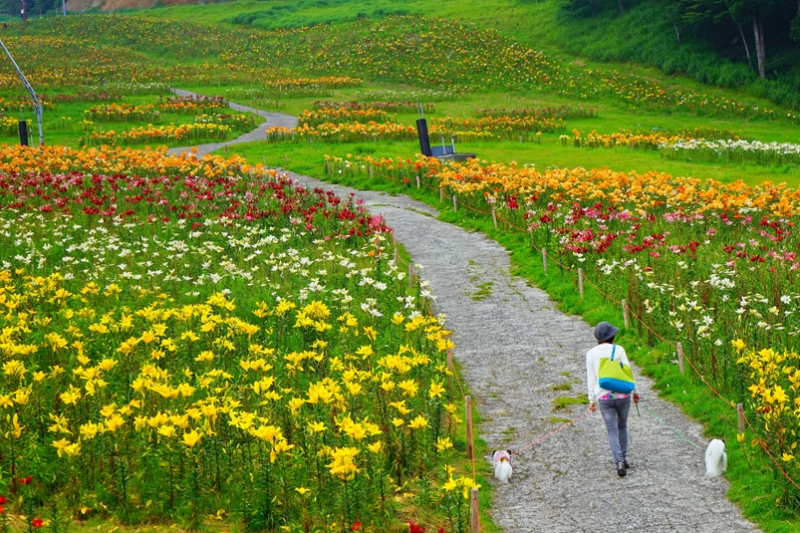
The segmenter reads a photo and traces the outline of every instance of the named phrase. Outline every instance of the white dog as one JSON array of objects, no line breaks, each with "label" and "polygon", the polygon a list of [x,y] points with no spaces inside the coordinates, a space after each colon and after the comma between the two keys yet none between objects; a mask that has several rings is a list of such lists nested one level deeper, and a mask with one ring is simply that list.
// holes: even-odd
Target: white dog
[{"label": "white dog", "polygon": [[494,474],[495,478],[501,482],[508,484],[513,473],[511,461],[511,456],[509,452],[505,450],[499,450],[494,452],[493,456]]},{"label": "white dog", "polygon": [[725,443],[721,440],[717,439],[713,439],[709,444],[705,453],[706,475],[708,477],[714,477],[722,475],[726,471],[727,465],[727,460]]}]

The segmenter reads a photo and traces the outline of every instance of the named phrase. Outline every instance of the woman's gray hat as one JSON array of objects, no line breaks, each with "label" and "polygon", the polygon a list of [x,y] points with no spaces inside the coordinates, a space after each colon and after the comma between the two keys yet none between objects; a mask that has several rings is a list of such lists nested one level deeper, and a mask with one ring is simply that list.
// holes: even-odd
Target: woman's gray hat
[{"label": "woman's gray hat", "polygon": [[615,337],[619,330],[608,322],[603,321],[597,324],[594,331],[594,335],[598,342],[602,343],[611,339]]}]

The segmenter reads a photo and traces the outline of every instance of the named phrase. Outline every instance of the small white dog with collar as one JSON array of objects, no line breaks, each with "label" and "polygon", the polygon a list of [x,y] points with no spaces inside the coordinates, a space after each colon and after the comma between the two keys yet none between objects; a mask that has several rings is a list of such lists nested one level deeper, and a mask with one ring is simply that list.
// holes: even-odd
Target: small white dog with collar
[{"label": "small white dog with collar", "polygon": [[499,450],[494,452],[493,457],[494,475],[497,480],[503,483],[509,483],[513,471],[510,452],[506,450]]}]

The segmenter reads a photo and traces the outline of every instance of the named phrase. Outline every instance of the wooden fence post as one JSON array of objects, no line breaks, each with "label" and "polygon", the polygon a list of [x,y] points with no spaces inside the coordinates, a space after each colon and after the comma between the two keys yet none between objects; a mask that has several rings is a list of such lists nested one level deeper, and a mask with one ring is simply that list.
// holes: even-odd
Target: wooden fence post
[{"label": "wooden fence post", "polygon": [[623,317],[623,323],[626,330],[629,326],[629,320],[628,309],[626,299],[622,299],[621,302],[622,311]]},{"label": "wooden fence post", "polygon": [[496,209],[494,208],[492,208],[492,216],[494,228],[497,229],[497,224]]},{"label": "wooden fence post", "polygon": [[326,159],[325,164],[326,174],[329,175],[331,174],[329,161],[330,160]]},{"label": "wooden fence post", "polygon": [[287,166],[288,168],[289,162],[288,154],[285,154],[286,167]]},{"label": "wooden fence post", "polygon": [[472,415],[471,396],[464,396],[465,404],[466,432],[467,448],[468,456],[471,460],[474,456],[473,432],[472,419]]},{"label": "wooden fence post", "polygon": [[479,509],[478,504],[478,488],[472,488],[470,492],[470,533],[480,533]]},{"label": "wooden fence post", "polygon": [[542,252],[543,266],[544,273],[546,276],[548,272],[547,269],[547,257],[546,248],[542,248]]},{"label": "wooden fence post", "polygon": [[443,197],[444,193],[443,194],[443,189],[441,186],[439,189],[440,193],[439,198],[440,205],[443,201]]},{"label": "wooden fence post", "polygon": [[583,298],[584,296],[584,290],[583,275],[582,268],[578,268],[578,284],[580,297]]},{"label": "wooden fence post", "polygon": [[457,195],[455,194],[454,193],[452,197],[453,207],[454,213],[457,213]]},{"label": "wooden fence post", "polygon": [[678,363],[680,372],[682,374],[684,374],[684,355],[681,342],[677,342]]},{"label": "wooden fence post", "polygon": [[369,167],[369,176],[371,180],[373,177],[373,168],[371,164]]},{"label": "wooden fence post", "polygon": [[416,184],[418,191],[420,188],[420,177],[418,176],[416,176]]},{"label": "wooden fence post", "polygon": [[738,428],[739,434],[743,434],[745,431],[745,420],[743,410],[743,403],[738,403],[736,407],[738,419]]}]

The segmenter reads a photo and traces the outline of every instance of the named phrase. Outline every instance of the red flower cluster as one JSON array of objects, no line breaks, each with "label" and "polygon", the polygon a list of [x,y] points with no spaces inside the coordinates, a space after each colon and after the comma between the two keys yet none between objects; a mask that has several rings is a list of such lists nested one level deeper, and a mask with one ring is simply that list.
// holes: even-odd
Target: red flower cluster
[{"label": "red flower cluster", "polygon": [[363,236],[388,230],[382,222],[368,216],[364,206],[352,198],[345,203],[332,192],[317,188],[312,191],[297,186],[287,177],[279,174],[249,178],[234,176],[211,178],[192,176],[179,176],[138,177],[134,176],[90,174],[73,172],[66,174],[0,174],[0,210],[26,211],[70,215],[78,217],[118,218],[133,222],[157,223],[178,220],[193,220],[192,227],[199,228],[201,218],[214,218],[255,220],[283,218],[294,225],[299,221],[311,232],[327,225],[326,235],[352,235]]},{"label": "red flower cluster", "polygon": [[412,521],[408,521],[409,529],[409,533],[424,533],[425,529],[423,526],[416,524]]}]

